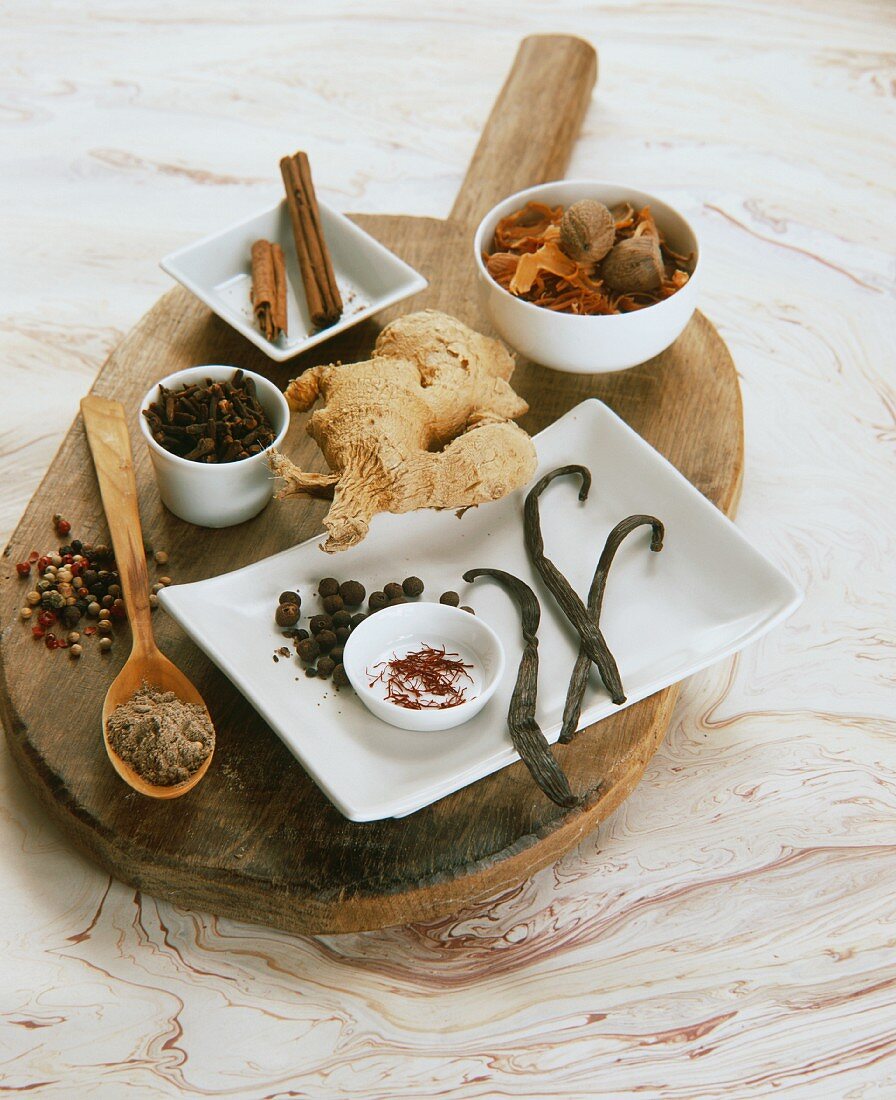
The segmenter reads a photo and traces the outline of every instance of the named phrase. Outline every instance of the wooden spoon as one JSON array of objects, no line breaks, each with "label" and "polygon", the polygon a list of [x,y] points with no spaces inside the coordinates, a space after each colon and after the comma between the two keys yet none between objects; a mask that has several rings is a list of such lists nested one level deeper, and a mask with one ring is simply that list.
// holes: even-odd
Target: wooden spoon
[{"label": "wooden spoon", "polygon": [[108,740],[107,722],[116,707],[128,701],[145,682],[164,691],[171,691],[184,702],[198,704],[207,710],[203,699],[190,681],[157,647],[152,631],[148,573],[139,516],[137,492],[130,443],[123,406],[119,402],[92,395],[80,401],[87,438],[92,453],[133,638],[130,657],[107,691],[102,713],[103,737],[107,753],[116,771],[133,789],[146,796],[161,799],[177,798],[191,790],[204,776],[211,762],[212,753],[188,780],[176,785],[160,786],[146,781],[114,751]]}]

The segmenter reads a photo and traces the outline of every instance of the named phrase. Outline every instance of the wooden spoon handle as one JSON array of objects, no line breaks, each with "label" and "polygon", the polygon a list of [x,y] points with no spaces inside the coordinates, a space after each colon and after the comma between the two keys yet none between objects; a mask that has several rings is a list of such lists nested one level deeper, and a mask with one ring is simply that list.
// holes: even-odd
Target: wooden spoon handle
[{"label": "wooden spoon handle", "polygon": [[122,403],[93,395],[82,398],[81,407],[87,437],[93,458],[104,508],[133,636],[134,651],[148,653],[156,648],[152,633],[148,573],[138,509],[138,500],[131,447]]},{"label": "wooden spoon handle", "polygon": [[561,35],[538,35],[525,38],[521,43],[512,68],[491,111],[450,216],[472,231],[487,211],[501,199],[518,190],[563,176],[597,78],[597,53],[585,39]]}]

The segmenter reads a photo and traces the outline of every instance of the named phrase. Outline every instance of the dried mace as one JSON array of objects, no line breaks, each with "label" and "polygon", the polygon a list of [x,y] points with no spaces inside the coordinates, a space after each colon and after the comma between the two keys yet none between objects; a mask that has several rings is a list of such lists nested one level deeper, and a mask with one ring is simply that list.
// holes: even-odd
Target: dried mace
[{"label": "dried mace", "polygon": [[538,673],[538,644],[537,633],[540,622],[540,605],[532,589],[522,580],[502,570],[486,568],[468,570],[463,576],[465,581],[471,582],[482,576],[493,578],[509,591],[520,608],[524,647],[508,713],[508,725],[513,745],[541,790],[560,807],[569,808],[577,804],[578,800],[571,790],[566,776],[554,757],[535,716]]}]

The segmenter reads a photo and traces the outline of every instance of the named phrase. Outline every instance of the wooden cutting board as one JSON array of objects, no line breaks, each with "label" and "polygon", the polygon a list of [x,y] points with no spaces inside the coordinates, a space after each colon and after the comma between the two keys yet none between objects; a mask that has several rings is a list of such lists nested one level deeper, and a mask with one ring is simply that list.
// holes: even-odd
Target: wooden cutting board
[{"label": "wooden cutting board", "polygon": [[[572,744],[553,749],[585,804],[572,812],[561,811],[538,792],[522,764],[513,765],[404,819],[358,824],[344,820],[246,701],[162,612],[154,618],[160,647],[189,675],[207,700],[218,731],[217,754],[207,777],[191,794],[171,802],[152,802],[130,791],[114,773],[104,753],[100,723],[103,696],[130,648],[126,628],[106,658],[91,644],[79,663],[45,649],[17,618],[26,587],[13,563],[55,544],[51,514],[64,512],[82,541],[106,541],[105,523],[80,418],[73,425],[3,556],[0,656],[0,710],[9,745],[25,780],[73,843],[117,877],[145,891],[185,906],[304,933],[341,932],[434,918],[513,886],[567,851],[628,796],[666,732],[677,693],[674,686],[582,732]],[[395,313],[431,305],[487,329],[476,302],[471,243],[474,226],[488,208],[511,191],[563,175],[596,79],[596,56],[591,46],[573,37],[538,36],[524,40],[485,129],[450,219],[359,215],[355,220],[425,275],[431,286]],[[121,400],[129,413],[146,539],[171,555],[164,571],[183,583],[233,569],[319,533],[325,504],[271,504],[260,517],[238,528],[211,532],[182,523],[161,507],[135,421],[139,399],[158,377],[199,363],[230,363],[264,373],[281,386],[312,362],[365,358],[386,315],[280,368],[179,287],[166,294],[112,354],[97,377],[94,392]],[[588,396],[600,397],[683,472],[720,510],[733,515],[741,481],[743,452],[741,403],[733,362],[713,326],[698,313],[673,348],[640,368],[603,376],[564,375],[521,361],[512,383],[532,406],[523,426],[533,434]],[[297,415],[284,448],[306,469],[323,469],[320,456]],[[321,573],[337,571],[336,562],[321,555]]]}]

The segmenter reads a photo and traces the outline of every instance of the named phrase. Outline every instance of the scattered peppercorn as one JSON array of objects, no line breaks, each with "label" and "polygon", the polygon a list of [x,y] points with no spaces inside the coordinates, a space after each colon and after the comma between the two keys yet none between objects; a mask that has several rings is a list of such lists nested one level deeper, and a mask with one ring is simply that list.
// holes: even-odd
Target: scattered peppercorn
[{"label": "scattered peppercorn", "polygon": [[16,569],[19,575],[26,578],[31,572],[31,562],[21,562],[16,564]]},{"label": "scattered peppercorn", "polygon": [[409,603],[408,599],[405,596],[402,595],[389,599],[387,606],[389,607],[396,606]]},{"label": "scattered peppercorn", "polygon": [[338,642],[344,644],[350,635],[351,631],[348,626],[344,626],[336,628],[335,635]]},{"label": "scattered peppercorn", "polygon": [[316,668],[310,665],[305,669],[305,677],[312,678],[316,678],[317,674]]},{"label": "scattered peppercorn", "polygon": [[80,641],[81,636],[79,632],[75,631],[71,631],[67,636],[67,640],[70,644],[74,644]]},{"label": "scattered peppercorn", "polygon": [[112,638],[107,636],[108,637],[102,637],[99,641],[99,648],[101,652],[106,653],[110,651],[112,647]]},{"label": "scattered peppercorn", "polygon": [[337,635],[331,630],[323,630],[317,634],[317,643],[322,651],[326,652],[332,649],[337,644]]},{"label": "scattered peppercorn", "polygon": [[159,583],[165,586],[169,586],[173,583],[171,577],[164,576],[159,579]]},{"label": "scattered peppercorn", "polygon": [[404,596],[402,585],[395,582],[389,582],[384,586],[383,591],[388,600],[390,600]]},{"label": "scattered peppercorn", "polygon": [[335,686],[340,687],[344,687],[349,685],[349,680],[345,669],[342,664],[337,664],[334,669],[332,675],[332,679]]},{"label": "scattered peppercorn", "polygon": [[339,593],[339,583],[336,578],[328,577],[319,581],[318,588],[318,594],[322,599]]},{"label": "scattered peppercorn", "polygon": [[82,645],[75,643],[69,645],[69,655],[72,659],[76,659],[80,657],[82,653]]},{"label": "scattered peppercorn", "polygon": [[324,611],[330,615],[334,614],[343,608],[344,602],[341,596],[337,594],[333,594],[324,598],[322,602]]},{"label": "scattered peppercorn", "polygon": [[412,598],[416,598],[422,595],[425,587],[423,581],[418,577],[412,576],[405,579],[402,583],[402,588],[405,596]]},{"label": "scattered peppercorn", "polygon": [[20,610],[20,617],[22,620],[26,620],[32,617],[33,612],[31,607],[23,606]]},{"label": "scattered peppercorn", "polygon": [[449,606],[459,607],[460,598],[457,592],[453,591],[447,591],[442,593],[439,599],[439,603]]},{"label": "scattered peppercorn", "polygon": [[163,551],[157,551],[153,554],[155,562],[159,565],[164,565],[168,563],[168,554]]},{"label": "scattered peppercorn", "polygon": [[335,613],[332,617],[333,626],[337,628],[349,626],[352,617],[350,612],[344,608]]},{"label": "scattered peppercorn", "polygon": [[336,662],[329,656],[325,656],[320,658],[317,665],[317,673],[319,677],[324,679],[329,677],[333,672],[336,666]]},{"label": "scattered peppercorn", "polygon": [[329,657],[338,664],[342,663],[344,648],[341,644],[338,644],[333,646],[329,653]]},{"label": "scattered peppercorn", "polygon": [[308,631],[304,629],[300,629],[294,632],[294,637],[299,640],[309,639],[310,635]]},{"label": "scattered peppercorn", "polygon": [[295,591],[283,591],[278,598],[278,602],[281,604],[294,604],[297,606],[301,606],[301,596]]},{"label": "scattered peppercorn", "polygon": [[470,614],[475,615],[475,612],[473,608],[467,605],[461,605],[460,610],[467,612]]},{"label": "scattered peppercorn", "polygon": [[339,588],[339,593],[345,604],[352,607],[359,606],[363,603],[366,595],[366,590],[364,585],[360,582],[356,580],[349,580],[342,583]]},{"label": "scattered peppercorn", "polygon": [[275,615],[275,620],[277,625],[284,628],[293,627],[298,622],[300,615],[299,605],[293,603],[280,603],[277,608]]}]

